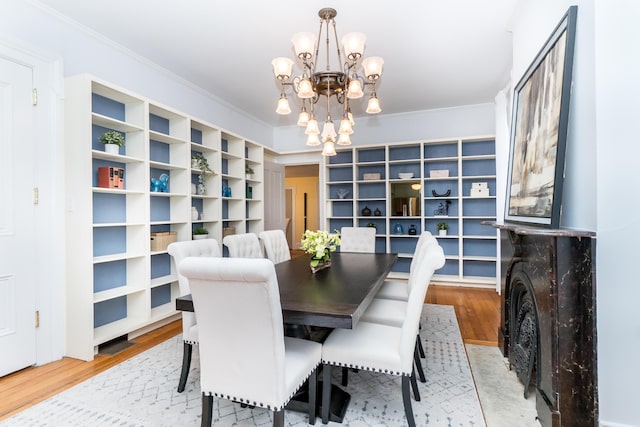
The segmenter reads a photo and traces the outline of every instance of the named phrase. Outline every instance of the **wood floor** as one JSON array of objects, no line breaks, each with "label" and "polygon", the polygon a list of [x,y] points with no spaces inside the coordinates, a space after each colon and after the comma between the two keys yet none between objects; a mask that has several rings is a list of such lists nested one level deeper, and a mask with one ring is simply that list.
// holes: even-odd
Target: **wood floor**
[{"label": "wood floor", "polygon": [[[174,336],[181,332],[181,323],[177,321],[135,339],[135,344],[112,356],[99,355],[91,362],[85,362],[75,359],[67,358],[38,367],[30,367],[4,377],[0,378],[0,421],[13,415],[132,357]],[[500,298],[494,290],[484,289],[439,286],[430,286],[425,302],[454,306],[464,342],[466,343],[497,346],[497,332],[499,324]],[[181,367],[176,366],[177,371]]]}]

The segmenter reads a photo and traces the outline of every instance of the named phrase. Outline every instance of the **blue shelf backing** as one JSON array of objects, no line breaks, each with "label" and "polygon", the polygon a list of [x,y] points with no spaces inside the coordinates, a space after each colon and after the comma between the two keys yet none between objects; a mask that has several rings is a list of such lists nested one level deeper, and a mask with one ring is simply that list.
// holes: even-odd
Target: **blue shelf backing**
[{"label": "blue shelf backing", "polygon": [[352,176],[352,168],[350,166],[346,167],[332,168],[329,171],[329,182],[351,181],[353,177]]},{"label": "blue shelf backing", "polygon": [[406,160],[412,159],[419,160],[420,158],[420,145],[416,145],[412,146],[390,147],[389,150],[389,161]]},{"label": "blue shelf backing", "polygon": [[158,141],[151,139],[149,149],[150,147],[150,161],[160,162],[170,164],[170,148],[168,144]]},{"label": "blue shelf backing", "polygon": [[93,292],[99,292],[120,287],[125,286],[127,279],[127,264],[125,260],[119,260],[111,262],[96,264],[94,265],[93,274],[93,279],[94,287]]},{"label": "blue shelf backing", "polygon": [[474,276],[491,278],[495,278],[496,274],[496,263],[492,261],[485,261],[465,260],[463,267],[463,276]]},{"label": "blue shelf backing", "polygon": [[150,204],[150,222],[166,221],[170,221],[171,216],[170,201],[169,197],[151,197]]},{"label": "blue shelf backing", "polygon": [[157,115],[150,113],[149,116],[149,126],[150,130],[163,134],[170,135],[170,121],[167,119]]},{"label": "blue shelf backing", "polygon": [[[391,270],[392,272],[409,273],[410,269],[411,259],[407,258],[398,258]],[[391,254],[395,251],[391,250]]]},{"label": "blue shelf backing", "polygon": [[126,111],[125,104],[111,99],[98,94],[92,93],[92,112],[98,114],[122,121],[124,122],[126,119]]},{"label": "blue shelf backing", "polygon": [[332,202],[333,207],[332,216],[345,217],[349,217],[353,216],[353,201],[344,201],[336,200]]},{"label": "blue shelf backing", "polygon": [[159,254],[151,256],[151,279],[155,279],[161,277],[167,276],[171,274],[171,256],[168,254]]},{"label": "blue shelf backing", "polygon": [[159,286],[151,289],[151,309],[171,302],[171,287],[170,283],[165,285]]},{"label": "blue shelf backing", "polygon": [[457,157],[458,154],[457,149],[457,143],[449,143],[447,144],[426,144],[424,147],[424,159],[429,160],[439,158],[453,157]]},{"label": "blue shelf backing", "polygon": [[203,132],[197,129],[191,128],[191,142],[193,142],[199,144],[203,144]]},{"label": "blue shelf backing", "polygon": [[362,149],[358,150],[357,158],[359,162],[363,163],[366,162],[385,162],[385,148],[376,148],[374,149]]},{"label": "blue shelf backing", "polygon": [[93,231],[93,256],[95,257],[118,254],[122,254],[126,252],[126,228],[123,226],[114,227],[94,228]]},{"label": "blue shelf backing", "polygon": [[456,260],[454,260],[449,259],[445,261],[445,265],[440,269],[435,271],[434,274],[446,275],[455,276],[459,275],[459,262]]},{"label": "blue shelf backing", "polygon": [[371,183],[358,183],[358,198],[363,199],[375,198],[386,199],[386,186],[384,182],[373,182]]},{"label": "blue shelf backing", "polygon": [[339,164],[352,163],[353,159],[353,155],[351,150],[346,150],[348,151],[340,151],[334,156],[329,157],[329,164]]},{"label": "blue shelf backing", "polygon": [[467,141],[462,144],[462,156],[494,155],[496,154],[495,149],[495,140],[491,139],[490,140],[472,141]]},{"label": "blue shelf backing", "polygon": [[92,197],[93,199],[93,224],[118,223],[122,223],[126,222],[126,196],[123,194],[99,193],[94,193]]},{"label": "blue shelf backing", "polygon": [[125,318],[127,317],[127,300],[126,296],[119,297],[100,302],[94,304],[94,328],[106,325]]}]

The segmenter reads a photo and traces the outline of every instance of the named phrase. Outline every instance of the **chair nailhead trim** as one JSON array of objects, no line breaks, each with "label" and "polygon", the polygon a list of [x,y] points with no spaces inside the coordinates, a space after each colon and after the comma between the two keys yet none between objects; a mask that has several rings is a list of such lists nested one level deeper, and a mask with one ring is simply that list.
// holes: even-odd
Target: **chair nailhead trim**
[{"label": "chair nailhead trim", "polygon": [[352,364],[322,360],[322,363],[325,364],[353,369],[357,369],[369,371],[373,372],[377,372],[391,375],[402,376],[406,376],[410,377],[411,373],[402,372],[398,372],[387,369],[382,369],[365,366],[364,365]]},{"label": "chair nailhead trim", "polygon": [[187,340],[183,340],[183,342],[191,345],[197,345],[200,343],[197,341]]},{"label": "chair nailhead trim", "polygon": [[278,411],[282,410],[304,383],[311,375],[315,371],[319,365],[319,362],[306,376],[287,399],[279,406],[273,406],[259,402],[246,400],[241,398],[232,397],[228,395],[220,394],[216,392],[208,391],[202,391],[203,395],[213,396],[219,398],[235,401],[241,403],[245,403],[249,405],[262,407],[267,409],[271,411]]}]

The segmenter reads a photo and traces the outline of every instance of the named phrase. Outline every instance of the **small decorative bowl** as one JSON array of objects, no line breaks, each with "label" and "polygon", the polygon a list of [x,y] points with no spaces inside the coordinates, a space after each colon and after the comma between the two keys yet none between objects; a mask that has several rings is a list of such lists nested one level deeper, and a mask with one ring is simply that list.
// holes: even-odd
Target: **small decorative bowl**
[{"label": "small decorative bowl", "polygon": [[413,172],[409,172],[407,173],[399,173],[398,175],[400,179],[409,179],[413,178]]}]

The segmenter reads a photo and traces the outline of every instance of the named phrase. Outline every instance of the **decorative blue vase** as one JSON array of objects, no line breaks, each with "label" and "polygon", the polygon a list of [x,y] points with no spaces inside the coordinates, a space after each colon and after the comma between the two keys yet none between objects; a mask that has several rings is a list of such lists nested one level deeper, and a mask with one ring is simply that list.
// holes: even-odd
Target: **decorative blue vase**
[{"label": "decorative blue vase", "polygon": [[404,230],[402,224],[398,223],[396,223],[394,227],[394,234],[403,234],[404,232]]}]

